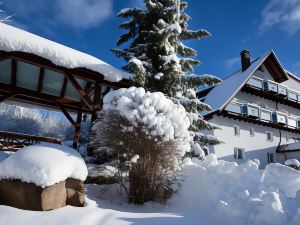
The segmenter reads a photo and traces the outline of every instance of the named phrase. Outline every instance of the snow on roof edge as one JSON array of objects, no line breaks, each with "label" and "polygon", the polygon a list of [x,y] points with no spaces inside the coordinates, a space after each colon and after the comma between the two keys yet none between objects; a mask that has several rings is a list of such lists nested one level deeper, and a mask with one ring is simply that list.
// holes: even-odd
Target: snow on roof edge
[{"label": "snow on roof edge", "polygon": [[134,75],[118,69],[93,56],[90,55],[71,48],[55,42],[23,30],[0,22],[0,50],[8,52],[18,51],[28,53],[34,54],[49,60],[56,65],[61,66],[72,69],[75,68],[85,68],[104,75],[104,79],[111,82],[118,82],[123,79],[129,79],[135,76]]}]

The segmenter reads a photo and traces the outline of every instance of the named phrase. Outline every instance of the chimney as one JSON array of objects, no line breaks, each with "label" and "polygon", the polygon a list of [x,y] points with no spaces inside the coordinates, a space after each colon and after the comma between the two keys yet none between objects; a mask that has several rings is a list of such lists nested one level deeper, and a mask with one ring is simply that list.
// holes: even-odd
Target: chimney
[{"label": "chimney", "polygon": [[250,66],[251,62],[251,56],[250,51],[246,50],[242,50],[240,54],[241,56],[242,72],[244,71]]}]

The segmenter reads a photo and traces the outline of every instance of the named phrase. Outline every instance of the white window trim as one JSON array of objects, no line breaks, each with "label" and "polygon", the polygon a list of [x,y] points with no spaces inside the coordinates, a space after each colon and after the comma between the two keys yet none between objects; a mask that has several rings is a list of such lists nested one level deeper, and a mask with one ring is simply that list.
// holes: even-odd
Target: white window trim
[{"label": "white window trim", "polygon": [[254,128],[250,128],[250,136],[253,137],[255,136],[255,129]]},{"label": "white window trim", "polygon": [[[274,155],[275,157],[274,153],[267,153],[267,158],[268,164],[271,163],[275,163],[275,160]],[[271,162],[270,158],[271,160],[271,155],[273,155],[273,162]]]},{"label": "white window trim", "polygon": [[[273,132],[267,131],[266,132],[266,141],[271,142],[273,142],[273,138],[274,140],[273,136]],[[270,141],[268,138],[268,133],[270,133],[271,139]]]},{"label": "white window trim", "polygon": [[[240,136],[240,127],[236,125],[233,126],[234,132],[234,136]],[[235,132],[236,130],[237,128],[237,133]]]},{"label": "white window trim", "polygon": [[[245,150],[246,149],[242,148],[235,147],[234,150],[234,158],[237,160],[245,160]],[[243,157],[239,158],[238,157],[238,151],[241,150],[241,156]]]}]

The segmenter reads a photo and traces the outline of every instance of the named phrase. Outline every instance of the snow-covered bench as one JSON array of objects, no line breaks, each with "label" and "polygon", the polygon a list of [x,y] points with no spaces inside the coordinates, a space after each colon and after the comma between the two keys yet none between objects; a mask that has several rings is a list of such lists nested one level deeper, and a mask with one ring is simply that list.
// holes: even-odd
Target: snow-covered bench
[{"label": "snow-covered bench", "polygon": [[8,156],[2,155],[0,162],[0,204],[3,204],[23,209],[32,210],[49,210],[65,206],[66,205],[83,206],[85,200],[84,195],[83,183],[87,176],[87,168],[81,156],[76,150],[62,145],[44,143],[26,147],[21,149],[17,152]]}]

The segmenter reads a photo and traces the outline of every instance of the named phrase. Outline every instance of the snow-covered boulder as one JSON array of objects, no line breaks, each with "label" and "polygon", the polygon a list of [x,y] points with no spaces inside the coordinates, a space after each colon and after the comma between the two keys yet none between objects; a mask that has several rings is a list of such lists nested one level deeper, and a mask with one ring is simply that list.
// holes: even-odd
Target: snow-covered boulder
[{"label": "snow-covered boulder", "polygon": [[85,200],[83,182],[87,176],[87,168],[79,153],[74,149],[61,145],[44,143],[26,147],[9,156],[4,158],[0,163],[0,203],[18,208],[29,210],[38,210],[42,211],[54,209],[67,205],[78,206],[83,206]]},{"label": "snow-covered boulder", "polygon": [[297,169],[300,165],[299,161],[296,159],[289,159],[285,161],[285,165],[288,166],[297,167]]},{"label": "snow-covered boulder", "polygon": [[24,182],[37,184],[35,185],[42,187],[50,186],[65,180],[68,178],[73,178],[82,181],[86,179],[88,173],[86,165],[80,154],[76,150],[62,145],[44,143],[26,147],[21,149],[0,163],[0,179],[18,179]]}]

